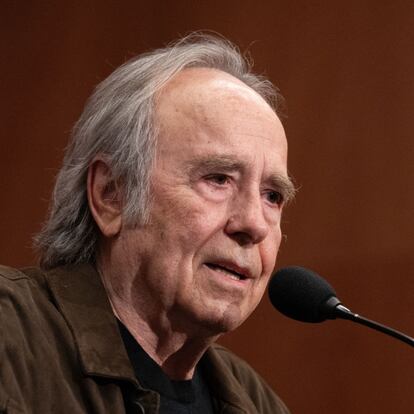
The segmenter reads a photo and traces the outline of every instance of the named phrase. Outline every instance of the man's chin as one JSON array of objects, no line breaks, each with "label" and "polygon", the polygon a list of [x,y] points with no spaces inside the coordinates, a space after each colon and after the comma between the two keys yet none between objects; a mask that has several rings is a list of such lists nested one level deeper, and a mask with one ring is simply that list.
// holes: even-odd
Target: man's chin
[{"label": "man's chin", "polygon": [[177,332],[185,333],[190,336],[203,338],[218,336],[234,330],[242,324],[251,312],[246,311],[239,301],[233,303],[217,300],[202,303],[187,303],[183,306],[177,307],[170,314],[170,320],[173,321],[173,329]]},{"label": "man's chin", "polygon": [[223,310],[215,309],[211,312],[203,315],[198,318],[197,324],[212,335],[221,335],[234,330],[240,326],[248,316],[243,314],[239,306],[234,305],[230,305]]}]

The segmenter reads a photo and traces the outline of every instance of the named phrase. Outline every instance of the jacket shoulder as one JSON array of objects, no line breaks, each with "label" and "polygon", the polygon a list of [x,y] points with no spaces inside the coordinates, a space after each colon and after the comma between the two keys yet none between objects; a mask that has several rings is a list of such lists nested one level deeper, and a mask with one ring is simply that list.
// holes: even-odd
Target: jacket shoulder
[{"label": "jacket shoulder", "polygon": [[18,269],[2,265],[0,265],[0,288],[6,285],[14,286],[14,288],[20,287],[24,289],[23,287],[27,288],[36,286],[42,289],[46,287],[46,281],[45,276],[42,270],[38,268],[33,267],[29,267]]},{"label": "jacket shoulder", "polygon": [[4,279],[9,280],[27,279],[29,277],[21,271],[17,269],[2,265],[0,265],[0,277]]},{"label": "jacket shoulder", "polygon": [[[43,272],[39,269],[33,268],[17,269],[1,265],[0,266],[0,329],[12,328],[15,333],[19,332],[18,327],[23,332],[27,331],[28,325],[35,327],[38,320],[43,314],[46,307],[50,307],[51,300],[50,295]],[[9,337],[9,334],[4,337]]]},{"label": "jacket shoulder", "polygon": [[[43,397],[41,404],[48,406],[50,393],[47,391],[53,378],[58,382],[61,374],[66,366],[78,358],[75,349],[75,344],[68,326],[52,300],[43,271],[36,268],[16,269],[0,265],[0,414],[3,407],[15,407],[16,412],[31,412]],[[53,412],[40,410],[39,412]]]},{"label": "jacket shoulder", "polygon": [[10,320],[19,321],[21,325],[25,321],[30,321],[37,315],[39,315],[39,305],[42,309],[42,305],[50,301],[50,297],[43,272],[39,269],[33,268],[17,269],[0,265],[0,321],[3,326],[10,325]]}]

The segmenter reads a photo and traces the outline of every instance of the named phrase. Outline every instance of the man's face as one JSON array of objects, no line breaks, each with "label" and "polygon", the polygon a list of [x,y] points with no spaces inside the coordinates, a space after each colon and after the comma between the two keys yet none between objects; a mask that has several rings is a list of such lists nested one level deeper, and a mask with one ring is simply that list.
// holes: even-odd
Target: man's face
[{"label": "man's face", "polygon": [[259,303],[274,267],[281,238],[280,223],[284,196],[291,184],[287,177],[287,143],[282,125],[270,107],[252,90],[231,76],[215,70],[194,68],[183,71],[167,84],[157,102],[155,122],[160,128],[155,166],[152,175],[152,200],[149,223],[134,229],[123,229],[122,238],[133,282],[136,303],[147,303],[148,312],[163,314],[175,321],[185,330],[189,327],[202,327],[218,333],[233,329],[243,322]]}]

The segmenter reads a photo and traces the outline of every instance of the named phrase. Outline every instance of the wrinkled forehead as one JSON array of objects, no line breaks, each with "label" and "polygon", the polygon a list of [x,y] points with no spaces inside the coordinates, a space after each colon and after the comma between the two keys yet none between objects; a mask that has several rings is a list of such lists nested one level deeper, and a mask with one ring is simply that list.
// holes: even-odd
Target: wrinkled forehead
[{"label": "wrinkled forehead", "polygon": [[269,105],[258,93],[238,79],[227,73],[216,69],[206,68],[188,68],[181,71],[172,78],[162,89],[157,100],[157,108],[160,109],[169,103],[175,102],[176,104],[180,104],[180,109],[194,109],[202,111],[206,109],[210,111],[215,109],[219,110],[218,103],[225,104],[235,102],[249,104],[256,104],[258,108],[269,112],[269,115],[275,115],[273,110]]},{"label": "wrinkled forehead", "polygon": [[180,74],[168,84],[159,99],[156,112],[158,132],[157,145],[157,165],[170,169],[174,165],[177,172],[184,163],[191,163],[193,159],[207,158],[211,161],[224,158],[231,159],[232,165],[244,166],[237,171],[249,172],[257,178],[272,175],[283,175],[287,177],[287,143],[282,124],[273,110],[257,93],[230,75],[217,71],[209,70],[191,69]]},{"label": "wrinkled forehead", "polygon": [[230,74],[215,69],[205,68],[189,68],[178,73],[166,84],[158,96],[156,101],[155,120],[156,124],[163,129],[167,128],[176,127],[187,129],[195,124],[210,128],[227,126],[238,116],[248,116],[251,120],[266,121],[278,135],[284,135],[283,127],[279,119],[271,107],[258,93]]}]

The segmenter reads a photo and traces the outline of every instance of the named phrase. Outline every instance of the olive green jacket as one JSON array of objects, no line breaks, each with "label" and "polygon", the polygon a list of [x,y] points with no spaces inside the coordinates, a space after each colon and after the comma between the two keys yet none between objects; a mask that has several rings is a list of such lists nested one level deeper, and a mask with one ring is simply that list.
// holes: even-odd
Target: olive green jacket
[{"label": "olive green jacket", "polygon": [[[63,267],[44,272],[34,268],[18,270],[0,266],[0,413],[43,413],[74,414],[87,413],[106,414],[137,413],[156,414],[159,409],[159,395],[153,391],[142,388],[135,377],[100,277],[91,265],[81,265],[74,267]],[[217,412],[230,414],[253,413],[284,414],[288,412],[283,403],[249,366],[224,348],[216,345],[207,350],[208,368],[206,374]]]}]

